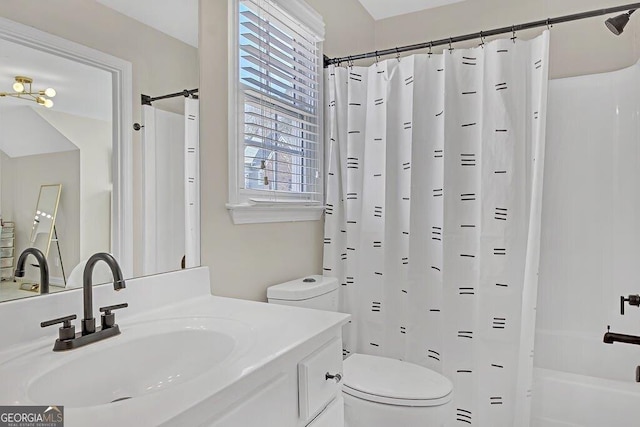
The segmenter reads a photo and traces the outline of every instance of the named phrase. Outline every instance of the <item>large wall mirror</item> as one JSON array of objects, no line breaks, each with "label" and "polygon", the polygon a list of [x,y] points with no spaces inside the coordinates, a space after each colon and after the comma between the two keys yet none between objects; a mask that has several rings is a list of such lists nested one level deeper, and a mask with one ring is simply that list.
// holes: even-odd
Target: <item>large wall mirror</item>
[{"label": "large wall mirror", "polygon": [[[134,131],[133,123],[144,120],[139,92],[154,96],[183,90],[185,86],[163,78],[163,70],[157,67],[148,76],[130,62],[80,44],[10,20],[0,17],[0,92],[15,92],[16,77],[29,77],[31,91],[37,94],[53,88],[51,109],[40,102],[0,95],[0,214],[5,227],[3,236],[12,236],[13,251],[6,250],[1,253],[7,256],[11,251],[14,261],[25,248],[34,246],[44,249],[52,276],[50,293],[79,286],[73,279],[83,267],[83,262],[96,252],[113,252],[127,278],[170,271],[183,268],[184,247],[169,259],[158,260],[154,253],[164,253],[149,235],[155,233],[157,239],[175,248],[177,240],[188,241],[184,215],[177,221],[160,221],[144,190],[149,188],[149,159],[143,147],[143,132]],[[196,76],[189,86],[197,86],[197,47],[168,41],[169,46],[162,45],[168,36],[128,17],[115,17],[158,42],[152,54],[146,45],[140,47],[143,67],[147,57],[161,51],[165,61],[172,62],[171,53],[182,49],[187,53],[176,59],[186,74]],[[156,165],[153,178],[159,193],[168,186],[177,189],[171,201],[172,206],[186,204],[179,194],[184,178],[171,169]],[[37,291],[21,289],[20,284],[4,273],[12,259],[1,259],[0,301],[40,295]],[[34,227],[34,209],[57,190],[55,226],[50,222],[49,233],[43,232],[49,218],[45,217]],[[175,116],[184,116],[184,98],[154,103],[160,117],[166,112]],[[87,8],[87,13],[101,13],[108,0],[100,1]],[[28,281],[39,281],[38,270],[32,265],[24,278]],[[178,131],[173,131],[177,144],[185,144]],[[199,265],[199,251],[196,261],[187,262],[187,267]],[[185,63],[184,56],[195,58],[194,63]],[[95,26],[109,25],[98,20],[92,20]],[[166,242],[165,236],[172,236],[172,241]],[[154,230],[149,223],[158,225]]]}]

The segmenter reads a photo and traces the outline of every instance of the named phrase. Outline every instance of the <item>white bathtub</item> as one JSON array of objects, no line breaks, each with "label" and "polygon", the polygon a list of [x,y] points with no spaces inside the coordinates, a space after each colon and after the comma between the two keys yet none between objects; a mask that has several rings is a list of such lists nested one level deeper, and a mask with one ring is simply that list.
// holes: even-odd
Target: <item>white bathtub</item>
[{"label": "white bathtub", "polygon": [[539,368],[534,368],[534,382],[531,427],[640,427],[640,383],[627,382],[598,378]]}]

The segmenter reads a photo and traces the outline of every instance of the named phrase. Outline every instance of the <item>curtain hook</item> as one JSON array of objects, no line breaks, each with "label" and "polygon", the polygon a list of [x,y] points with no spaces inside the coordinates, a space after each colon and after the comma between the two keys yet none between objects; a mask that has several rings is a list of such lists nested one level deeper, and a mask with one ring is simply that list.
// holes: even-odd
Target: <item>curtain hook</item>
[{"label": "curtain hook", "polygon": [[550,23],[550,18],[547,18],[546,23],[547,29],[549,30],[553,27]]},{"label": "curtain hook", "polygon": [[453,50],[452,43],[452,39],[450,36],[449,41],[449,49],[448,49],[450,54],[451,54]]},{"label": "curtain hook", "polygon": [[378,65],[380,57],[377,50],[376,52],[375,50],[375,58],[376,66]]},{"label": "curtain hook", "polygon": [[511,39],[515,45],[517,37],[516,34],[516,30],[515,26],[516,25],[512,26],[512,34],[513,34]]},{"label": "curtain hook", "polygon": [[353,60],[351,56],[349,56],[348,59],[348,65],[351,70],[353,69]]},{"label": "curtain hook", "polygon": [[481,29],[480,34],[480,40],[481,42],[479,46],[482,48],[484,48],[485,42],[483,32]]},{"label": "curtain hook", "polygon": [[396,54],[396,58],[398,61],[399,63],[400,61],[400,53],[398,47],[395,48]]},{"label": "curtain hook", "polygon": [[432,55],[432,53],[433,41],[430,41],[429,44],[429,49],[428,53],[429,59]]}]

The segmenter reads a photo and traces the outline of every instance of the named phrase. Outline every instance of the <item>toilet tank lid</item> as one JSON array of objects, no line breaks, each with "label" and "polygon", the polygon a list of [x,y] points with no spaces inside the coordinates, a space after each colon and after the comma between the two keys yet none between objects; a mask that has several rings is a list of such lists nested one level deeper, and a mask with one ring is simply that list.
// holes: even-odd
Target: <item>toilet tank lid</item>
[{"label": "toilet tank lid", "polygon": [[268,299],[272,299],[290,301],[299,301],[320,296],[338,289],[338,282],[336,278],[326,277],[319,275],[311,275],[284,283],[272,286],[267,289],[267,295]]},{"label": "toilet tank lid", "polygon": [[[354,354],[345,360],[343,365],[344,373],[344,386],[365,395],[376,396],[388,399],[392,402],[397,400],[406,401],[417,401],[415,406],[428,406],[429,401],[441,400],[451,394],[453,390],[453,385],[451,381],[442,375],[425,367],[391,358],[359,354]],[[419,400],[426,404],[421,405]]]}]

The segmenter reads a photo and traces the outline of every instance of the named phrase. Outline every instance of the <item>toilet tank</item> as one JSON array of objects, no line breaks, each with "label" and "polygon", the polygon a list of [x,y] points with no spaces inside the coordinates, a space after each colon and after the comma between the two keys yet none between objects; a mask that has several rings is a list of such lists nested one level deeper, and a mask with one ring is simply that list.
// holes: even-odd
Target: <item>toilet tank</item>
[{"label": "toilet tank", "polygon": [[294,306],[324,310],[329,311],[337,311],[338,307],[338,282],[336,278],[324,277],[320,275],[313,275],[268,287],[267,292],[268,303],[270,303]]}]

